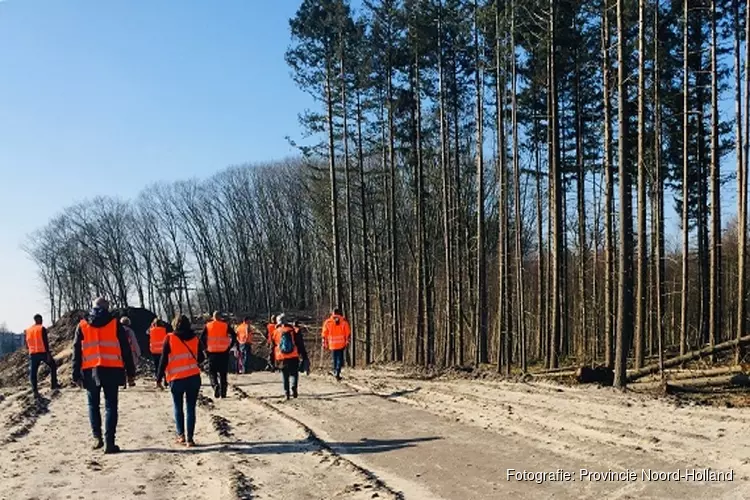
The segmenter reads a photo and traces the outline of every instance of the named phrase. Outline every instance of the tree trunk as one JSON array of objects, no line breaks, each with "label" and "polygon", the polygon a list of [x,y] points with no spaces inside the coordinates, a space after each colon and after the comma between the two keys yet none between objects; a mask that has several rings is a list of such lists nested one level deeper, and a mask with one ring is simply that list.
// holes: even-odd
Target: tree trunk
[{"label": "tree trunk", "polygon": [[712,118],[711,133],[711,181],[711,240],[710,244],[709,317],[709,342],[711,346],[715,345],[717,337],[721,335],[723,310],[722,306],[721,285],[721,217],[720,184],[719,122],[718,109],[717,37],[716,0],[711,0],[711,114]]},{"label": "tree trunk", "polygon": [[558,358],[560,343],[562,322],[561,285],[564,253],[562,228],[563,218],[562,206],[563,202],[562,177],[562,167],[559,162],[559,148],[558,95],[556,67],[556,17],[555,0],[550,0],[549,7],[550,43],[549,47],[550,81],[550,110],[549,115],[551,123],[550,172],[551,188],[553,201],[552,205],[553,223],[552,280],[552,328],[550,336],[549,368],[556,368],[559,362]]},{"label": "tree trunk", "polygon": [[474,34],[475,56],[476,116],[476,147],[477,217],[476,221],[477,229],[477,250],[476,285],[476,313],[475,336],[476,347],[475,364],[483,364],[488,362],[487,302],[487,289],[484,210],[485,197],[484,188],[483,126],[483,101],[482,97],[483,73],[479,42],[479,28],[478,23],[479,9],[478,0],[474,0]]},{"label": "tree trunk", "polygon": [[654,141],[654,171],[655,185],[654,189],[655,197],[655,212],[652,224],[656,225],[655,233],[656,255],[657,261],[654,267],[655,272],[656,304],[656,335],[658,340],[659,362],[662,366],[664,357],[664,309],[665,289],[664,285],[665,267],[664,228],[664,178],[661,159],[662,151],[661,107],[660,100],[661,81],[660,68],[659,14],[659,0],[655,0],[654,9]]},{"label": "tree trunk", "polygon": [[640,368],[643,364],[645,352],[646,304],[646,279],[647,259],[646,236],[646,177],[645,154],[645,47],[645,0],[639,0],[638,5],[639,26],[638,37],[638,134],[637,138],[638,142],[638,241],[637,286],[636,300],[637,312],[635,343],[635,367]]},{"label": "tree trunk", "polygon": [[346,45],[343,39],[341,43],[340,66],[340,76],[342,115],[342,139],[344,154],[346,221],[347,255],[347,271],[348,305],[346,313],[351,323],[352,337],[348,351],[351,367],[356,365],[357,332],[356,317],[354,306],[354,276],[352,230],[351,205],[351,185],[348,128],[348,109],[345,58]]},{"label": "tree trunk", "polygon": [[684,12],[683,25],[683,101],[683,167],[682,190],[682,266],[681,312],[680,343],[680,354],[685,354],[687,347],[687,331],[688,283],[689,261],[689,246],[688,191],[689,169],[688,147],[689,135],[689,87],[688,44],[688,0],[684,0],[683,7]]},{"label": "tree trunk", "polygon": [[343,294],[341,277],[340,246],[338,228],[338,212],[336,172],[335,161],[334,126],[333,119],[333,107],[332,70],[330,60],[327,59],[326,78],[327,123],[328,127],[329,169],[331,197],[332,240],[334,267],[333,265],[336,306],[340,307],[343,299]]},{"label": "tree trunk", "polygon": [[605,174],[605,282],[605,318],[604,341],[605,348],[604,359],[605,367],[614,368],[614,244],[613,221],[614,187],[611,147],[612,138],[611,123],[610,62],[609,64],[610,40],[609,15],[609,0],[605,0],[604,4],[602,25],[603,85],[604,130],[603,145],[603,167]]},{"label": "tree trunk", "polygon": [[623,0],[617,0],[618,66],[618,136],[619,197],[620,201],[619,212],[620,225],[619,230],[619,243],[618,272],[619,276],[618,313],[616,347],[616,357],[614,371],[614,387],[624,388],[626,384],[626,371],[629,340],[629,336],[633,329],[632,250],[632,212],[631,201],[632,197],[629,161],[627,154],[627,101],[625,45],[625,34],[623,4]]},{"label": "tree trunk", "polygon": [[363,120],[361,98],[359,90],[357,93],[357,135],[358,161],[360,188],[360,197],[362,226],[361,249],[363,273],[364,315],[365,345],[365,364],[370,364],[372,361],[372,336],[371,313],[370,280],[370,259],[369,234],[367,212],[364,158],[362,124]]},{"label": "tree trunk", "polygon": [[520,187],[521,179],[519,141],[518,135],[519,131],[517,115],[517,72],[515,32],[515,2],[511,2],[511,40],[510,44],[511,58],[512,85],[511,96],[513,148],[514,183],[515,219],[515,249],[517,320],[517,337],[519,344],[519,359],[522,373],[527,372],[525,313],[525,301],[523,267],[522,238],[523,229],[521,205],[521,191]]},{"label": "tree trunk", "polygon": [[449,366],[455,362],[455,344],[452,332],[454,327],[453,310],[452,249],[451,226],[449,207],[450,183],[446,125],[444,75],[443,65],[442,0],[438,1],[438,24],[437,28],[438,46],[438,81],[439,103],[440,156],[442,180],[442,201],[444,258],[445,290],[445,331],[444,335],[445,349],[444,364]]},{"label": "tree trunk", "polygon": [[[734,54],[735,62],[735,94],[736,134],[738,202],[738,258],[738,281],[737,304],[736,337],[738,340],[743,335],[746,322],[745,314],[746,298],[745,256],[747,237],[747,198],[748,152],[747,148],[750,138],[747,133],[750,132],[750,44],[746,43],[745,68],[746,93],[745,100],[745,135],[743,144],[742,113],[741,103],[742,99],[740,46],[741,40],[739,0],[733,0],[735,20],[734,19],[735,37]],[[746,8],[746,27],[745,40],[750,40],[750,8]],[[739,343],[735,352],[735,363],[739,363],[744,355]]]}]

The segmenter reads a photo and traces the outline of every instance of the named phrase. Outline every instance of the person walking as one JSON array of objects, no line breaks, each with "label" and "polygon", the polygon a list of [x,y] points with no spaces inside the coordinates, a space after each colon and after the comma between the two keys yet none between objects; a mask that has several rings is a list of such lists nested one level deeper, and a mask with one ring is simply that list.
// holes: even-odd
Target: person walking
[{"label": "person walking", "polygon": [[344,361],[344,352],[349,343],[351,332],[349,323],[343,315],[340,308],[335,308],[329,318],[325,320],[322,330],[322,338],[323,348],[331,351],[333,359],[333,374],[339,382],[341,379],[341,373]]},{"label": "person walking", "polygon": [[300,361],[304,364],[309,366],[308,356],[305,348],[304,341],[301,334],[295,330],[293,326],[285,322],[284,314],[279,314],[276,318],[277,324],[272,336],[272,348],[274,359],[281,371],[284,391],[286,400],[298,397],[298,385]]},{"label": "person walking", "polygon": [[[121,450],[116,444],[116,429],[118,421],[118,390],[126,381],[130,386],[134,386],[135,369],[127,333],[109,311],[109,304],[103,297],[95,299],[87,317],[79,322],[74,335],[73,354],[73,382],[80,387],[87,389],[89,416],[93,437],[93,449],[99,449],[106,445],[105,454],[117,453]],[[101,393],[103,392],[105,401],[105,441],[102,440],[102,422],[100,408]]]},{"label": "person walking", "polygon": [[[139,344],[135,333],[131,327],[131,321],[128,316],[124,316],[120,318],[120,322],[127,334],[128,338],[129,345],[133,359],[134,366],[137,368],[140,360],[141,352]],[[125,390],[127,384],[122,386]]]},{"label": "person walking", "polygon": [[157,375],[157,379],[160,383],[165,376],[170,388],[173,400],[174,414],[178,444],[184,444],[189,447],[195,446],[194,433],[196,422],[196,405],[201,386],[200,365],[204,359],[204,354],[200,346],[199,340],[191,327],[191,323],[188,317],[180,314],[173,322],[173,333],[168,334],[164,342]]},{"label": "person walking", "polygon": [[43,325],[43,318],[39,313],[33,316],[34,324],[24,331],[26,344],[29,355],[29,366],[30,372],[29,376],[34,397],[39,397],[38,388],[38,371],[41,363],[45,363],[49,368],[50,372],[51,386],[53,390],[60,388],[57,382],[57,368],[49,346],[48,334],[47,330]]},{"label": "person walking", "polygon": [[227,375],[229,367],[229,359],[230,351],[236,342],[236,336],[230,325],[225,321],[220,313],[217,311],[213,313],[213,319],[206,324],[201,336],[201,343],[206,347],[209,366],[209,375],[215,398],[226,398],[228,386]]},{"label": "person walking", "polygon": [[246,316],[241,324],[237,326],[236,333],[237,341],[239,348],[238,373],[244,374],[250,372],[250,360],[252,337],[252,332],[251,317]]},{"label": "person walking", "polygon": [[[154,367],[154,373],[155,379],[157,378],[158,366],[161,358],[163,345],[166,335],[172,331],[171,325],[157,317],[153,319],[151,326],[146,334],[149,336],[149,347]],[[157,380],[156,387],[163,390],[163,387]]]}]

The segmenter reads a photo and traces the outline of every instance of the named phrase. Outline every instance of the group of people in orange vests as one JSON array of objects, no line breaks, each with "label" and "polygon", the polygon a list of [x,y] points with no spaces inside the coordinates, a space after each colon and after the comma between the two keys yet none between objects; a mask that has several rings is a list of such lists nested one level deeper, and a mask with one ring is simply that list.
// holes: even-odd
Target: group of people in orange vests
[{"label": "group of people in orange vests", "polygon": [[[221,313],[215,312],[198,337],[186,315],[178,315],[171,324],[156,317],[147,332],[157,388],[164,389],[163,380],[169,385],[173,401],[177,443],[190,447],[195,446],[196,407],[201,385],[201,364],[208,359],[208,372],[215,398],[227,398],[230,351],[237,345],[240,354],[239,372],[249,373],[250,348],[253,332],[251,318],[246,317],[235,331]],[[121,450],[116,444],[119,388],[135,386],[136,368],[141,352],[127,316],[118,319],[110,312],[108,301],[102,297],[95,299],[87,316],[79,322],[74,335],[72,363],[74,384],[87,391],[89,417],[93,438],[93,449],[104,448],[105,454],[117,453]],[[268,324],[266,341],[270,347],[269,368],[281,370],[285,400],[298,397],[299,371],[310,372],[310,362],[304,342],[305,327],[299,322],[290,324],[283,313],[276,316]],[[41,314],[34,315],[34,324],[25,331],[26,343],[29,352],[30,380],[34,394],[38,396],[37,376],[40,363],[46,363],[50,369],[52,389],[58,389],[56,367]],[[340,382],[345,350],[351,338],[350,325],[337,307],[322,325],[322,347],[332,352],[333,364],[332,375]],[[102,434],[101,402],[103,392],[105,409],[104,432]]]}]

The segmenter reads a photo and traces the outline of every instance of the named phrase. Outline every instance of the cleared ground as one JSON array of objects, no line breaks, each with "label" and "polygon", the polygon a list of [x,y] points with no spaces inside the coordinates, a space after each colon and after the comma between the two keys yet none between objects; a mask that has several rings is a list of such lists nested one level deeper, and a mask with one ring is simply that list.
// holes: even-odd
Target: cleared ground
[{"label": "cleared ground", "polygon": [[[90,450],[85,392],[73,389],[47,394],[36,404],[25,389],[5,388],[0,397],[0,499],[9,498],[235,498],[353,498],[475,499],[489,498],[747,498],[750,493],[750,412],[744,409],[722,409],[687,406],[594,388],[569,388],[540,384],[522,384],[448,379],[416,380],[394,370],[349,371],[341,384],[324,375],[302,376],[299,400],[282,401],[280,374],[262,373],[231,377],[230,398],[214,402],[205,386],[200,402],[196,438],[200,446],[190,450],[175,445],[170,394],[154,390],[149,380],[139,380],[139,387],[121,392],[119,443],[126,452],[114,457]],[[733,482],[643,481],[642,469],[664,472],[708,467],[718,471],[733,471]],[[535,472],[569,471],[573,480],[563,482],[507,480],[507,469]],[[580,469],[598,472],[633,470],[638,479],[629,481],[581,479]]]}]

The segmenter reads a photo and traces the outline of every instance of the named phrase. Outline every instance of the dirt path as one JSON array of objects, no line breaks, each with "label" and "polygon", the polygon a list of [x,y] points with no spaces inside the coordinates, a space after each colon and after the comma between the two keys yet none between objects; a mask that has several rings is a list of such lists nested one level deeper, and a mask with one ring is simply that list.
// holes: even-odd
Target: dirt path
[{"label": "dirt path", "polygon": [[[323,376],[302,377],[300,400],[283,403],[279,397],[280,384],[250,386],[248,392],[310,427],[339,454],[382,479],[389,487],[403,493],[406,498],[537,498],[541,497],[578,498],[745,498],[748,486],[747,444],[748,414],[706,410],[679,415],[668,405],[657,402],[635,402],[608,392],[607,397],[544,387],[507,384],[500,386],[464,381],[443,385],[394,377],[393,373],[351,372],[347,382],[339,384]],[[668,471],[691,468],[735,469],[733,482],[642,482],[640,470]],[[535,483],[505,479],[509,468],[537,472],[562,470],[571,472],[576,481]],[[598,472],[638,470],[638,481],[580,481],[580,468]],[[722,452],[733,441],[729,433],[744,433],[728,455]]]},{"label": "dirt path", "polygon": [[[0,391],[0,499],[72,499],[87,498],[332,499],[406,498],[411,499],[562,498],[746,498],[750,485],[750,415],[747,411],[686,407],[598,390],[460,380],[425,381],[410,379],[392,371],[350,371],[342,384],[323,376],[302,377],[300,399],[283,402],[279,374],[262,373],[231,377],[230,399],[214,401],[205,386],[198,410],[197,448],[188,450],[174,444],[171,398],[167,392],[157,392],[147,382],[121,393],[118,441],[126,452],[110,457],[88,449],[90,437],[85,392],[73,388],[46,394],[36,403],[26,389]],[[707,467],[735,470],[733,482],[650,482],[642,480],[641,469],[671,471]],[[564,482],[507,480],[507,469],[535,472],[567,471],[574,480]],[[580,480],[580,469],[602,472],[630,469],[638,472],[638,481]]]},{"label": "dirt path", "polygon": [[[168,392],[157,392],[149,386],[120,392],[120,423],[118,429],[118,441],[124,452],[110,457],[89,449],[90,437],[85,392],[68,388],[52,399],[46,394],[39,406],[42,414],[34,420],[30,415],[38,413],[37,406],[26,390],[6,391],[0,401],[0,421],[4,427],[6,439],[0,446],[0,499],[105,499],[138,497],[148,499],[214,499],[255,498],[278,499],[309,498],[315,499],[346,498],[358,499],[391,497],[387,491],[313,440],[295,422],[281,417],[258,401],[237,395],[219,402],[203,396],[199,405],[196,437],[199,447],[189,450],[175,444],[171,400]],[[211,392],[204,387],[203,394]]]}]

